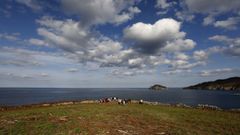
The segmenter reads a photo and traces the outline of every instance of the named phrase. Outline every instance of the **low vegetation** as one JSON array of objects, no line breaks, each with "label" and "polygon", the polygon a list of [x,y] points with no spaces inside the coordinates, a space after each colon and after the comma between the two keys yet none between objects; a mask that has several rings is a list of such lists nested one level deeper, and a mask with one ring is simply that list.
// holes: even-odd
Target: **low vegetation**
[{"label": "low vegetation", "polygon": [[149,135],[154,134],[162,135],[167,134],[202,135],[216,135],[218,134],[231,135],[240,133],[240,113],[236,112],[207,110],[189,108],[155,105],[135,104],[119,105],[115,103],[108,103],[98,104],[92,103],[94,104],[78,104],[54,106],[17,108],[0,111],[0,134],[44,134],[48,135],[53,134],[79,134],[83,135],[104,134],[114,135],[123,134]]}]

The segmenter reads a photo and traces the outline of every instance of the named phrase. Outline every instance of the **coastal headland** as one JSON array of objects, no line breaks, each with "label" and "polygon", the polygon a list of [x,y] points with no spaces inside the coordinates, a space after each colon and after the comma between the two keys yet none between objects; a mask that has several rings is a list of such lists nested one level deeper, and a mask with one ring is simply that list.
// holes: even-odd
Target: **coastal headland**
[{"label": "coastal headland", "polygon": [[108,102],[100,102],[100,100],[85,100],[83,101],[71,101],[52,103],[48,103],[24,106],[12,107],[1,107],[0,116],[0,134],[4,134],[8,133],[15,134],[117,134],[159,134],[163,135],[176,134],[200,134],[198,135],[207,134],[235,134],[240,133],[240,113],[237,111],[222,110],[213,106],[201,105],[195,108],[187,106],[183,104],[172,105],[146,101],[132,100],[124,104],[119,103],[117,100],[112,100]]}]

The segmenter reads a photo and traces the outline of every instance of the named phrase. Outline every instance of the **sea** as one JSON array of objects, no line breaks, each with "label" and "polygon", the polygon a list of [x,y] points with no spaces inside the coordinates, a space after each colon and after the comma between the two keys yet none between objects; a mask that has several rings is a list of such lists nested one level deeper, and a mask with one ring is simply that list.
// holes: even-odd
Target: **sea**
[{"label": "sea", "polygon": [[169,104],[177,104],[182,103],[193,107],[199,104],[205,104],[217,106],[224,109],[233,109],[240,108],[240,91],[223,91],[201,90],[190,90],[178,88],[169,88],[165,90],[157,91],[151,90],[144,88],[0,88],[0,106],[10,106],[29,105],[33,104],[46,103],[66,101],[94,100],[110,97],[116,97],[124,99],[133,99],[138,100],[142,99],[147,101],[158,102]]}]

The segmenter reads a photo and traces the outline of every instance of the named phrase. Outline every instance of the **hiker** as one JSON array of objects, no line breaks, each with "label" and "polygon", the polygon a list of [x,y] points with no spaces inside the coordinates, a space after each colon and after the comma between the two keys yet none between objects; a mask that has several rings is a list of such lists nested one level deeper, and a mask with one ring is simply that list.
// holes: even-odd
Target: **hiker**
[{"label": "hiker", "polygon": [[113,101],[116,101],[118,99],[115,97],[113,97]]},{"label": "hiker", "polygon": [[131,103],[131,99],[127,99],[126,101],[125,99],[126,104]]},{"label": "hiker", "polygon": [[139,102],[139,104],[143,104],[143,100],[141,99]]},{"label": "hiker", "polygon": [[121,105],[122,100],[123,99],[119,99],[117,100],[119,105],[120,103]]},{"label": "hiker", "polygon": [[126,104],[126,101],[124,100],[122,100],[121,104],[124,105]]},{"label": "hiker", "polygon": [[111,102],[111,98],[106,98],[107,102]]}]

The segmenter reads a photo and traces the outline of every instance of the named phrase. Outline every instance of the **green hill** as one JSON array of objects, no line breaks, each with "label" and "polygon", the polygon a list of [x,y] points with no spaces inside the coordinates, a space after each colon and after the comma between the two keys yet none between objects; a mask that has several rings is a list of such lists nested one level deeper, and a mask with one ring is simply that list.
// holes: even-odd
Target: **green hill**
[{"label": "green hill", "polygon": [[224,79],[208,82],[206,82],[195,85],[184,88],[185,89],[195,89],[210,90],[240,90],[240,77],[233,77],[231,78]]}]

